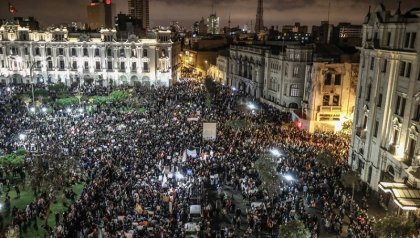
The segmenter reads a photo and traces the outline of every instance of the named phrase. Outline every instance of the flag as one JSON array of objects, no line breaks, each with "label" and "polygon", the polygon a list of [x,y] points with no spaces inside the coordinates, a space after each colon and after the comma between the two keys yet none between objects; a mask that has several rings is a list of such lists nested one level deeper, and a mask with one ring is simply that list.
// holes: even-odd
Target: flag
[{"label": "flag", "polygon": [[9,7],[9,12],[12,13],[16,13],[17,11],[17,10],[12,4],[8,3]]}]

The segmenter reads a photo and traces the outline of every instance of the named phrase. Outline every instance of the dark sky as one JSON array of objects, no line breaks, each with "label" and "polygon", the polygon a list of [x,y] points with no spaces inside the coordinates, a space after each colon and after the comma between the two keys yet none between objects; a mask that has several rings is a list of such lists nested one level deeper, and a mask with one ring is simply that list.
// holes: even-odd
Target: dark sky
[{"label": "dark sky", "polygon": [[[151,25],[166,25],[173,20],[177,20],[186,27],[190,27],[193,21],[199,20],[203,16],[208,16],[212,10],[212,5],[214,5],[214,11],[221,17],[221,25],[226,25],[230,12],[231,16],[232,25],[241,25],[250,24],[251,20],[255,22],[257,0],[150,0],[150,9]],[[328,0],[264,0],[264,16],[265,26],[289,24],[298,21],[310,25],[317,24],[322,20],[327,20]],[[53,24],[75,21],[86,21],[87,16],[86,7],[90,0],[9,0],[18,10],[17,16],[33,16],[39,20],[43,26]],[[341,21],[345,21],[355,23],[361,23],[368,10],[368,5],[376,6],[378,2],[383,2],[387,8],[393,11],[398,7],[398,0],[331,0],[331,9],[330,20],[334,23]],[[402,0],[402,7],[403,11],[416,7],[420,7],[420,0]],[[0,18],[2,18],[10,16],[6,0],[0,0]],[[117,11],[127,12],[127,0],[112,0],[117,6]]]}]

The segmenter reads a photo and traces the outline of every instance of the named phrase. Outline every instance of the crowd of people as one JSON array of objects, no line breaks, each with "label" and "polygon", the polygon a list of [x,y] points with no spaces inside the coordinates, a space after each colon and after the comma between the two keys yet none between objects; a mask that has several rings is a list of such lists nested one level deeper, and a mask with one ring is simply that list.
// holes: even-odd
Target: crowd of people
[{"label": "crowd of people", "polygon": [[[372,237],[372,221],[345,191],[340,184],[340,176],[347,171],[348,139],[331,133],[309,134],[289,122],[289,115],[267,106],[259,105],[258,109],[251,111],[241,106],[243,101],[253,100],[220,85],[209,106],[205,87],[193,81],[186,80],[167,88],[155,88],[137,87],[131,102],[122,102],[100,106],[88,113],[84,107],[68,109],[50,105],[44,105],[53,109],[47,112],[32,111],[19,99],[19,95],[30,90],[24,87],[0,87],[1,102],[0,139],[0,149],[6,155],[24,146],[28,151],[28,163],[35,163],[35,154],[50,158],[65,157],[73,165],[62,167],[71,170],[64,174],[63,191],[71,201],[65,214],[56,214],[56,227],[45,227],[52,237],[173,237],[256,237],[262,234],[272,235],[277,234],[279,225],[295,220],[302,220],[315,238],[319,236],[322,229],[340,236],[344,231],[348,237]],[[33,222],[34,218],[48,216],[48,205],[56,199],[58,191],[47,190],[37,193],[34,201],[22,210],[12,208],[13,223],[23,233]],[[276,164],[280,185],[278,191],[266,191],[255,165],[258,160],[266,156],[272,147],[278,149],[284,155],[269,156]],[[203,122],[217,122],[217,137],[213,140],[202,139]],[[246,209],[236,206],[233,196],[224,191],[229,186],[242,194],[247,203]],[[328,154],[335,159],[334,165],[328,166],[318,162],[319,154]],[[85,184],[82,192],[77,199],[71,190],[71,185],[78,182]],[[128,106],[133,101],[146,110],[123,111],[118,109]],[[246,120],[246,127],[241,128],[229,127],[227,121]],[[93,96],[96,90],[103,92],[103,88],[85,87]],[[197,218],[192,211],[192,205],[199,205],[200,210]],[[212,190],[217,191],[217,199],[210,199]],[[290,179],[282,179],[282,175],[287,175]],[[25,138],[18,137],[25,132]]]}]

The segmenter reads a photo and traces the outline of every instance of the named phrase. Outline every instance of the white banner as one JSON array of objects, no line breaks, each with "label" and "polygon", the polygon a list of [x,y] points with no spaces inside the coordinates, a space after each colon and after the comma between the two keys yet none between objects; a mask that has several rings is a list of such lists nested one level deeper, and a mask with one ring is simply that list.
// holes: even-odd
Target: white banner
[{"label": "white banner", "polygon": [[192,150],[188,150],[187,148],[186,152],[187,156],[190,156],[196,158],[197,157],[197,153],[196,149]]},{"label": "white banner", "polygon": [[203,139],[206,140],[216,140],[217,130],[217,123],[203,123]]}]

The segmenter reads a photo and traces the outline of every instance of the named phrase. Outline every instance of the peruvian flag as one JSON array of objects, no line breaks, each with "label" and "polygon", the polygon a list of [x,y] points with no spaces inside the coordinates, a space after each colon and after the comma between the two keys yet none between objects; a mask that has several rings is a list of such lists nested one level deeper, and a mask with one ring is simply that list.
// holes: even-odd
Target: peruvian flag
[{"label": "peruvian flag", "polygon": [[12,13],[16,13],[17,11],[17,10],[10,2],[8,3],[9,7],[9,12]]}]

